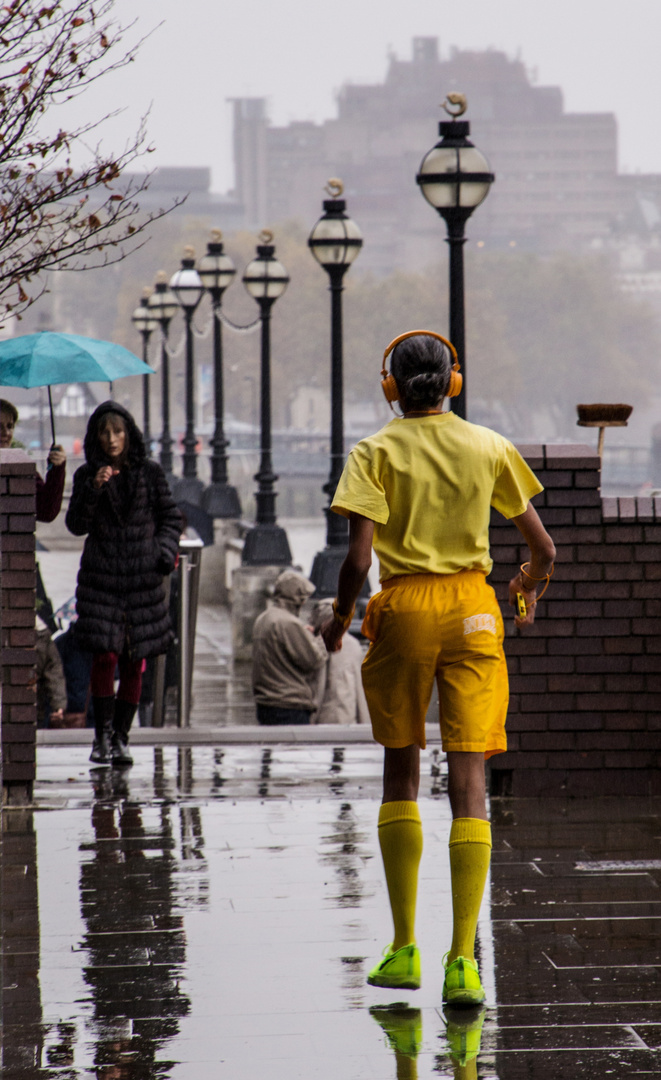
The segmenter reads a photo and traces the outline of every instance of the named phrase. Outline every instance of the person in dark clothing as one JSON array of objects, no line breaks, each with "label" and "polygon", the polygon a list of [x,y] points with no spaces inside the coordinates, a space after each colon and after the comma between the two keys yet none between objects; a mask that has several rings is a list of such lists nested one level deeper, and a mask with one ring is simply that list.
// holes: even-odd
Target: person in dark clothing
[{"label": "person in dark clothing", "polygon": [[[90,418],[84,442],[85,463],[76,471],[66,523],[73,535],[87,535],[80,565],[76,595],[77,620],[74,631],[79,647],[93,654],[91,684],[95,723],[95,738],[90,760],[97,764],[132,765],[128,746],[129,732],[140,699],[143,662],[149,657],[165,653],[173,637],[162,578],[175,568],[182,518],[172,498],[162,468],[147,458],[143,437],[129,411],[109,400],[98,407]],[[115,701],[114,674],[119,667],[119,687]]]},{"label": "person in dark clothing", "polygon": [[[49,451],[47,472],[45,481],[37,472],[36,477],[36,513],[37,521],[47,523],[54,521],[61,509],[66,470],[66,455],[61,445],[54,444]],[[11,448],[14,443],[14,433],[19,414],[15,404],[4,399],[0,399],[0,448]]]},{"label": "person in dark clothing", "polygon": [[36,670],[38,727],[61,726],[67,709],[67,690],[64,672],[60,654],[47,628],[38,624],[35,648]]},{"label": "person in dark clothing", "polygon": [[[36,568],[36,586],[35,611],[37,618],[36,666],[38,696],[38,714],[40,726],[47,723],[47,702],[50,701],[51,720],[61,719],[66,703],[66,695],[62,687],[63,677],[61,666],[52,638],[58,627],[53,614],[53,608],[42,579],[40,567],[37,561]],[[66,454],[60,444],[53,444],[48,455],[46,476],[45,480],[36,472],[36,521],[49,523],[55,520],[61,509],[66,473]],[[13,403],[5,399],[0,399],[0,448],[10,448],[15,445],[14,434],[19,415],[18,410]]]},{"label": "person in dark clothing", "polygon": [[72,624],[65,632],[58,635],[54,640],[60,656],[65,677],[67,696],[66,712],[73,714],[86,714],[86,726],[90,727],[93,723],[93,711],[90,700],[90,685],[92,662],[93,658],[91,654],[80,649],[74,637],[74,628]]}]

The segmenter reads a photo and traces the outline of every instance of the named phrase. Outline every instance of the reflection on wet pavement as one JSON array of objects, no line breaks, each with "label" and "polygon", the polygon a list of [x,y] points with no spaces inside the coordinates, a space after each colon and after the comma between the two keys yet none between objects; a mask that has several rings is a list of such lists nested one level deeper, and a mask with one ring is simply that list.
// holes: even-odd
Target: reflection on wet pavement
[{"label": "reflection on wet pavement", "polygon": [[[81,914],[88,928],[78,947],[86,954],[83,976],[90,989],[94,1007],[92,1026],[96,1034],[95,1063],[109,1077],[153,1074],[156,1055],[179,1030],[176,1018],[188,1014],[191,1000],[179,990],[178,976],[185,959],[185,938],[179,900],[175,895],[173,878],[178,862],[173,853],[176,844],[171,805],[163,804],[152,825],[145,823],[141,807],[129,801],[127,780],[122,779],[122,793],[111,790],[118,774],[99,769],[91,818],[94,840],[79,844],[81,856],[80,890]],[[182,860],[186,858],[184,828],[180,829],[179,843]],[[134,994],[135,983],[140,982],[140,998]],[[188,906],[193,906],[193,897],[187,896]]]},{"label": "reflection on wet pavement", "polygon": [[443,756],[434,748],[425,757],[420,805],[425,831],[418,925],[424,984],[419,992],[385,991],[365,985],[365,973],[390,939],[391,927],[376,834],[382,758],[378,749],[358,744],[343,746],[137,747],[135,767],[130,771],[89,770],[86,748],[40,748],[35,807],[5,811],[3,830],[3,1078],[10,1080],[239,1080],[325,1078],[348,1080],[415,1080],[428,1078],[523,1080],[661,1075],[660,942],[661,804],[660,800],[493,801],[494,847],[490,904],[485,904],[479,929],[480,963],[488,998],[487,1011],[443,1013],[441,957],[449,945],[451,918],[447,842],[450,821]]}]

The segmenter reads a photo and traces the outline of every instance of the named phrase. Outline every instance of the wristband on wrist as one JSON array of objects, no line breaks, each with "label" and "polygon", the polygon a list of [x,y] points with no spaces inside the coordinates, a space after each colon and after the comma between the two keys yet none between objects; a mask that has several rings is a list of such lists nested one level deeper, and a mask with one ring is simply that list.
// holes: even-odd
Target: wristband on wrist
[{"label": "wristband on wrist", "polygon": [[344,615],[339,612],[338,607],[337,599],[335,599],[332,605],[333,617],[338,624],[342,626],[343,630],[347,630],[351,624],[354,616],[355,606],[348,615]]},{"label": "wristband on wrist", "polygon": [[[533,591],[539,581],[546,581],[541,593],[536,598],[536,600],[540,599],[547,590],[550,583],[550,579],[553,575],[554,571],[554,565],[552,565],[551,570],[543,578],[536,578],[526,569],[530,564],[528,561],[520,566],[520,579],[524,588],[528,591]],[[524,585],[523,574],[533,582],[536,583],[530,588]]]}]

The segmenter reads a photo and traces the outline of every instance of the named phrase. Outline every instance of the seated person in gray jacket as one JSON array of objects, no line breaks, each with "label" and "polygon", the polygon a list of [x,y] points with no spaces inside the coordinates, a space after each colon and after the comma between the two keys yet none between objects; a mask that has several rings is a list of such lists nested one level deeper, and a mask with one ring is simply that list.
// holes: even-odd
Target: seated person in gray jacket
[{"label": "seated person in gray jacket", "polygon": [[[340,724],[371,723],[361,677],[361,668],[365,653],[358,640],[350,634],[345,634],[342,650],[329,654],[327,666],[320,670],[317,691],[317,711],[313,719],[314,724]],[[323,625],[333,618],[332,598],[318,600],[313,608],[311,620],[314,629],[317,634]]]},{"label": "seated person in gray jacket", "polygon": [[319,670],[329,661],[324,641],[300,620],[299,613],[304,601],[315,591],[312,583],[301,574],[286,569],[275,581],[272,605],[257,618],[253,632],[253,689],[257,706],[258,723],[266,725],[289,724],[309,724],[311,715],[316,707],[316,690]]}]

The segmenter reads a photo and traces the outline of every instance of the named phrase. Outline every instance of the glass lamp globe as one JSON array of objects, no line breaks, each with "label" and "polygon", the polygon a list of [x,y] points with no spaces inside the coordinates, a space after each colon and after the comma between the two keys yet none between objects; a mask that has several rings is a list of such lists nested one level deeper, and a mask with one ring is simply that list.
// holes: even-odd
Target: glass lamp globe
[{"label": "glass lamp globe", "polygon": [[145,296],[142,299],[140,304],[134,311],[131,317],[134,326],[139,333],[151,333],[158,327],[158,321],[149,306],[149,298]]},{"label": "glass lamp globe", "polygon": [[454,207],[473,209],[480,205],[487,196],[493,178],[487,159],[475,146],[445,146],[441,143],[434,147],[423,159],[417,179],[426,200],[438,210]]},{"label": "glass lamp globe", "polygon": [[179,303],[176,296],[168,289],[167,278],[165,274],[162,270],[157,277],[154,291],[149,298],[148,303],[149,310],[153,313],[153,317],[160,322],[167,322],[172,319],[179,309]]},{"label": "glass lamp globe", "polygon": [[264,299],[274,300],[280,297],[285,291],[290,279],[282,263],[274,257],[274,247],[270,245],[260,245],[257,249],[257,258],[250,262],[244,272],[242,279],[245,287],[251,296],[257,300]]},{"label": "glass lamp globe", "polygon": [[308,244],[314,257],[323,268],[343,267],[347,268],[357,257],[363,242],[361,231],[355,222],[345,212],[345,200],[326,200],[323,205],[325,213],[315,225],[308,240]]},{"label": "glass lamp globe", "polygon": [[231,258],[223,252],[222,233],[218,230],[213,230],[212,239],[208,242],[206,254],[200,260],[198,266],[198,273],[203,286],[208,290],[222,292],[232,283],[236,270]]},{"label": "glass lamp globe", "polygon": [[195,309],[199,303],[204,291],[203,284],[195,267],[194,250],[188,246],[185,250],[185,255],[181,262],[181,267],[172,277],[170,281],[170,288],[174,293],[180,305],[186,310],[191,311]]}]

